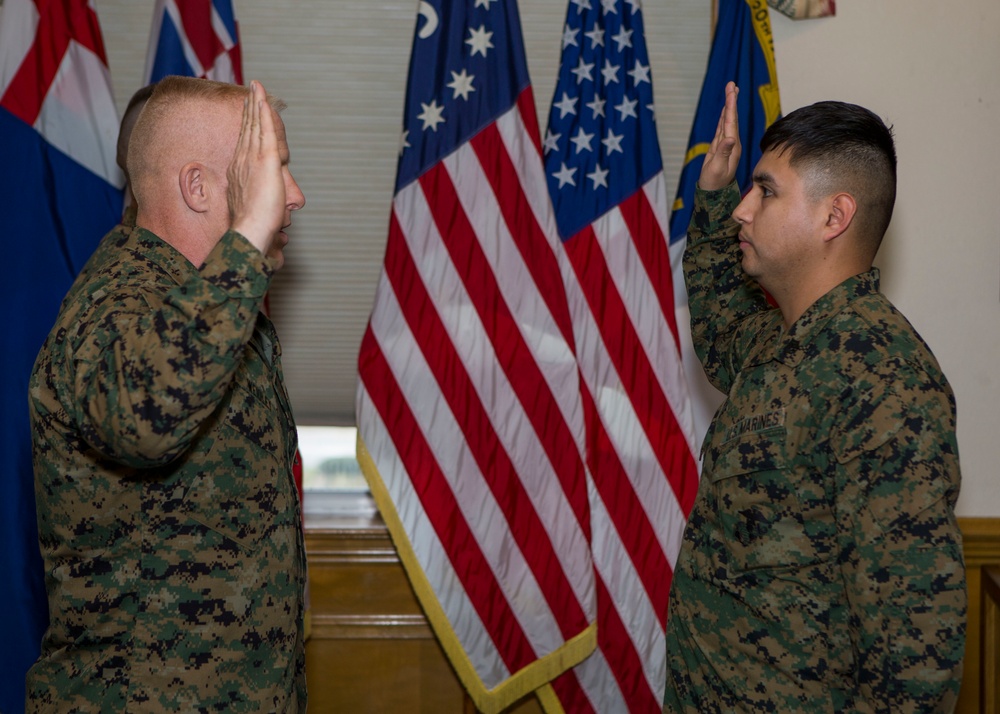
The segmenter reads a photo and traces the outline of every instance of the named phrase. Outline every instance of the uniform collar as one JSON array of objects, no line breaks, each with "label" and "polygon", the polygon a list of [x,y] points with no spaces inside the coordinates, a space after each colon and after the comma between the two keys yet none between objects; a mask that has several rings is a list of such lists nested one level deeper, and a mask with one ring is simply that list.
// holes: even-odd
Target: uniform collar
[{"label": "uniform collar", "polygon": [[198,274],[198,269],[175,248],[158,236],[145,228],[136,226],[130,229],[131,233],[126,240],[125,248],[132,251],[141,259],[155,264],[174,279],[177,284],[183,284]]},{"label": "uniform collar", "polygon": [[780,337],[775,349],[775,359],[789,366],[796,366],[806,354],[806,348],[815,338],[832,318],[846,309],[853,302],[861,298],[879,292],[880,276],[878,268],[873,268],[868,271],[849,278],[828,292],[811,305],[787,331]]}]

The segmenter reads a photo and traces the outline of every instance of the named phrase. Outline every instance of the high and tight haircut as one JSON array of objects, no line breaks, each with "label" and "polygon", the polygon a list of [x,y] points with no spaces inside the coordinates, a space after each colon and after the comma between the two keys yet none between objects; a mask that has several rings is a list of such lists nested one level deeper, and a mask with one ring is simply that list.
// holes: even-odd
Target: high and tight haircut
[{"label": "high and tight haircut", "polygon": [[[157,150],[164,151],[163,147],[150,148],[159,133],[158,128],[164,117],[176,111],[178,106],[184,106],[189,111],[194,111],[199,103],[210,104],[231,102],[238,112],[241,103],[251,95],[248,87],[201,78],[181,76],[168,76],[158,81],[154,86],[132,131],[127,154],[127,174],[134,180],[133,189],[137,201],[141,203],[143,188],[139,177],[155,171],[158,157]],[[267,102],[276,113],[281,112],[287,105],[280,99],[268,93]]]},{"label": "high and tight haircut", "polygon": [[787,152],[789,164],[802,175],[811,197],[816,199],[843,191],[853,196],[858,207],[855,217],[859,234],[874,256],[889,225],[895,203],[897,162],[892,129],[875,114],[862,106],[836,101],[824,101],[797,109],[777,121],[766,130],[760,142],[761,151]]}]

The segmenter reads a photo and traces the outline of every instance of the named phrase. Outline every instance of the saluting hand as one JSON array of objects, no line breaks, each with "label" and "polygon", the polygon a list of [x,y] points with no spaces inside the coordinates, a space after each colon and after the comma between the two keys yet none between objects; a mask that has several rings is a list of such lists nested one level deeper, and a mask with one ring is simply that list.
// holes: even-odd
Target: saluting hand
[{"label": "saluting hand", "polygon": [[240,233],[265,255],[275,233],[281,229],[284,220],[286,196],[273,111],[267,101],[264,87],[258,81],[251,81],[249,94],[244,103],[241,131],[234,156],[227,172],[228,182],[227,194],[233,230]]}]

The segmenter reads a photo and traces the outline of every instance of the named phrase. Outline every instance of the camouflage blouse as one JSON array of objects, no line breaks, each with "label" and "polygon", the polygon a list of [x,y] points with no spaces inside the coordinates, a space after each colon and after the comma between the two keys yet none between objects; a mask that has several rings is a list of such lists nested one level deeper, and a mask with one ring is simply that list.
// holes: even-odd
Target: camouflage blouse
[{"label": "camouflage blouse", "polygon": [[882,712],[951,711],[959,692],[965,639],[966,595],[961,539],[954,512],[960,482],[953,393],[930,350],[907,321],[878,290],[878,270],[850,278],[817,301],[788,330],[757,285],[743,273],[732,213],[740,198],[736,186],[698,194],[684,259],[694,343],[710,380],[726,395],[704,441],[702,481],[674,574],[667,629],[667,689],[664,711]]},{"label": "camouflage blouse", "polygon": [[155,235],[143,229],[120,226],[105,238],[65,298],[55,326],[37,359],[30,386],[40,544],[45,564],[50,620],[39,660],[27,675],[28,711],[125,712],[221,711],[284,712],[305,710],[302,608],[305,566],[299,502],[292,476],[296,439],[273,326],[258,310],[273,272],[267,260],[239,234],[227,232],[199,270]]}]

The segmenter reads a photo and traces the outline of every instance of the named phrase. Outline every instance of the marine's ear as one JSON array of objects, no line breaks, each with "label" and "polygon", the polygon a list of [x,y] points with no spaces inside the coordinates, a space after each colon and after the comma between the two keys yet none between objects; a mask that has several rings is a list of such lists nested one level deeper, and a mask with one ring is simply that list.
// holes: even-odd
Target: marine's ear
[{"label": "marine's ear", "polygon": [[199,162],[189,162],[180,169],[178,177],[180,193],[185,203],[190,210],[199,213],[207,212],[209,208],[209,192],[207,184],[207,168]]},{"label": "marine's ear", "polygon": [[827,210],[826,221],[824,226],[823,237],[824,242],[830,241],[845,233],[852,223],[857,211],[857,202],[850,193],[840,192],[826,199]]}]

